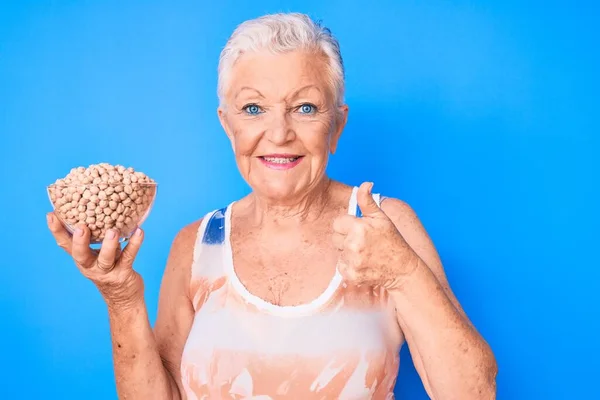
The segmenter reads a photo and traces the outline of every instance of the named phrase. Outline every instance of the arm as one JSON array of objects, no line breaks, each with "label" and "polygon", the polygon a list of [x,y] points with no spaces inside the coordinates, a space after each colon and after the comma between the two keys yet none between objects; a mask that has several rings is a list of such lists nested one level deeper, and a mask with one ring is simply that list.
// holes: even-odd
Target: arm
[{"label": "arm", "polygon": [[143,297],[141,297],[126,307],[114,306],[109,305],[109,318],[110,322],[115,374],[118,397],[122,399],[155,399],[178,400],[179,396],[172,378],[164,366],[159,352],[159,348],[152,331]]},{"label": "arm", "polygon": [[188,293],[189,282],[195,238],[200,221],[182,229],[173,242],[161,284],[157,317],[154,333],[151,329],[143,297],[138,298],[130,307],[111,307],[110,316],[116,379],[120,399],[161,399],[184,400],[185,396],[181,384],[180,369],[181,355],[194,318],[194,312]]},{"label": "arm", "polygon": [[396,199],[386,199],[381,206],[415,254],[412,261],[414,269],[412,273],[400,287],[389,293],[396,305],[398,322],[406,338],[414,364],[430,397],[435,400],[450,399],[494,399],[496,394],[495,380],[497,372],[497,366],[493,353],[488,345],[471,324],[449,286],[439,257],[430,238],[410,206]]},{"label": "arm", "polygon": [[172,379],[173,400],[185,400],[180,370],[181,360],[184,346],[192,326],[195,313],[191,300],[193,295],[189,290],[194,247],[200,220],[182,229],[174,241],[161,286],[158,310],[154,333],[162,361]]},{"label": "arm", "polygon": [[186,283],[183,276],[188,274],[191,263],[191,251],[186,250],[193,241],[191,234],[193,227],[183,229],[174,242],[163,280],[159,310],[158,335],[152,332],[144,300],[144,286],[140,275],[133,270],[133,263],[143,240],[143,232],[132,237],[125,249],[121,253],[117,235],[110,238],[108,234],[98,255],[89,248],[90,230],[83,226],[72,237],[51,212],[47,217],[49,227],[58,245],[71,255],[81,273],[95,284],[101,293],[108,307],[112,341],[114,365],[118,396],[122,399],[146,399],[181,400],[177,371],[172,368],[180,358],[182,344],[187,336],[193,315],[183,297],[176,297],[174,293],[187,293],[181,287]]}]

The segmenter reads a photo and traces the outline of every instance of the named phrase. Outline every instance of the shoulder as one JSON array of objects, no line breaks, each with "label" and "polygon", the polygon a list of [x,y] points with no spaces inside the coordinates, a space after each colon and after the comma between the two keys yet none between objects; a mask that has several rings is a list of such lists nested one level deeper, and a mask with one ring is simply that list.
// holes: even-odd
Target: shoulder
[{"label": "shoulder", "polygon": [[191,274],[192,261],[198,230],[202,223],[203,217],[181,228],[176,235],[171,244],[165,272],[165,275],[170,276],[168,275],[179,277],[175,279],[183,284]]},{"label": "shoulder", "polygon": [[196,243],[199,234],[204,225],[208,224],[216,215],[220,216],[225,209],[226,208],[213,210],[205,214],[200,218],[182,227],[177,233],[172,243],[172,249],[176,250],[180,252],[192,251]]},{"label": "shoulder", "polygon": [[395,198],[387,197],[382,199],[381,208],[394,224],[402,236],[415,252],[429,265],[433,268],[439,267],[440,263],[439,257],[431,239],[413,207],[406,202]]},{"label": "shoulder", "polygon": [[396,225],[400,225],[398,229],[402,227],[415,227],[415,225],[421,225],[420,221],[414,209],[405,201],[395,198],[381,196],[381,208],[386,214]]},{"label": "shoulder", "polygon": [[387,198],[381,202],[381,208],[394,224],[406,242],[432,272],[446,293],[450,300],[461,314],[465,315],[462,307],[450,287],[442,262],[435,245],[411,206],[404,201],[392,198]]},{"label": "shoulder", "polygon": [[197,237],[198,231],[205,217],[201,218],[188,224],[179,230],[174,239],[172,245],[172,249],[177,250],[177,252],[188,250],[193,250],[194,245]]},{"label": "shoulder", "polygon": [[178,265],[182,263],[189,267],[191,263],[199,235],[203,233],[210,235],[209,240],[216,234],[208,231],[218,231],[215,233],[222,234],[222,224],[226,207],[219,209],[213,210],[207,213],[202,217],[186,225],[178,231],[171,245],[170,256]]},{"label": "shoulder", "polygon": [[175,267],[184,267],[188,270],[190,269],[198,237],[202,228],[215,213],[218,210],[214,210],[205,214],[200,218],[182,227],[177,233],[171,244],[169,259],[169,263]]},{"label": "shoulder", "polygon": [[171,244],[166,265],[163,276],[163,291],[170,296],[179,293],[186,293],[188,297],[190,296],[189,289],[189,285],[192,275],[192,268],[197,240],[200,228],[207,217],[205,216],[189,223],[180,229],[175,236]]}]

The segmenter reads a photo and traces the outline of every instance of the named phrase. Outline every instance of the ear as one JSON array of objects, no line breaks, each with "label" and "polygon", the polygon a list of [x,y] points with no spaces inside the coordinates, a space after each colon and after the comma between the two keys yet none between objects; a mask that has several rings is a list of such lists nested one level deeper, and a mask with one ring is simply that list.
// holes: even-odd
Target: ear
[{"label": "ear", "polygon": [[223,106],[219,106],[217,110],[218,117],[222,127],[230,141],[233,150],[235,153],[235,142],[233,132],[231,129],[227,120],[227,115],[224,107]]},{"label": "ear", "polygon": [[335,154],[339,140],[347,122],[348,115],[349,109],[348,105],[343,105],[338,107],[336,120],[336,124],[332,133],[330,140],[329,149],[331,154]]}]

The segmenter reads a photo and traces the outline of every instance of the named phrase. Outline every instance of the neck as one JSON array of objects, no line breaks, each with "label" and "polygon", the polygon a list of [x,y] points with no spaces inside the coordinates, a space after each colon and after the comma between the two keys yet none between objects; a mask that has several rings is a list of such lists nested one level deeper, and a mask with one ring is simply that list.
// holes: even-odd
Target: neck
[{"label": "neck", "polygon": [[315,220],[319,218],[329,201],[330,197],[330,190],[332,182],[329,178],[325,177],[314,186],[298,197],[284,202],[274,202],[270,199],[264,198],[258,195],[253,195],[253,203],[254,213],[259,222],[263,224],[272,222],[280,226],[284,225],[288,225],[292,226],[302,222]]}]

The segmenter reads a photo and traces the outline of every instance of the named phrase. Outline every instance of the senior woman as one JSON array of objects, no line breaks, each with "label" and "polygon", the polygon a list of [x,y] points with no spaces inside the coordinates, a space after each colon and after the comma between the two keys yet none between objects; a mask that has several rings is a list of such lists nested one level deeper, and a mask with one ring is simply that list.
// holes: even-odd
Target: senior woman
[{"label": "senior woman", "polygon": [[233,148],[240,172],[252,189],[251,194],[183,228],[173,242],[161,286],[158,315],[154,330],[150,325],[144,299],[142,277],[131,268],[144,236],[140,228],[121,252],[115,232],[108,232],[98,255],[89,249],[89,230],[81,225],[71,238],[54,216],[48,215],[49,226],[59,245],[70,253],[81,272],[95,283],[108,306],[117,388],[122,399],[392,399],[399,366],[399,350],[406,341],[417,370],[431,399],[495,399],[496,366],[493,353],[468,319],[448,285],[437,251],[411,208],[402,201],[373,194],[371,182],[354,188],[328,178],[325,172],[329,153],[335,153],[349,110],[343,102],[344,74],[338,43],[328,30],[301,14],[274,14],[245,22],[236,29],[222,52],[219,67],[219,118]]}]

